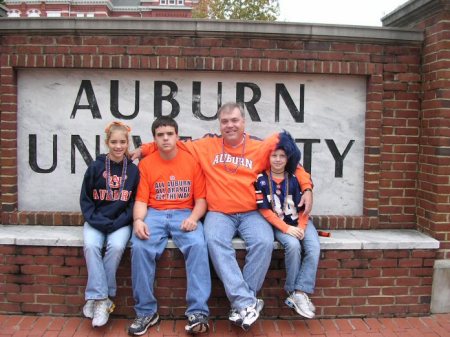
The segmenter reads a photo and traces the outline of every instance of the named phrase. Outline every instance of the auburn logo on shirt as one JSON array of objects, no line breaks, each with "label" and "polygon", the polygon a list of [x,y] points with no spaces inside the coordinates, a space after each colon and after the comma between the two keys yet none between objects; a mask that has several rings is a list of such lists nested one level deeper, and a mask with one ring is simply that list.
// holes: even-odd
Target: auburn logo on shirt
[{"label": "auburn logo on shirt", "polygon": [[227,153],[219,153],[221,154],[216,154],[212,163],[213,166],[219,164],[232,164],[238,166],[247,168],[251,170],[253,167],[253,160],[238,156],[233,156]]}]

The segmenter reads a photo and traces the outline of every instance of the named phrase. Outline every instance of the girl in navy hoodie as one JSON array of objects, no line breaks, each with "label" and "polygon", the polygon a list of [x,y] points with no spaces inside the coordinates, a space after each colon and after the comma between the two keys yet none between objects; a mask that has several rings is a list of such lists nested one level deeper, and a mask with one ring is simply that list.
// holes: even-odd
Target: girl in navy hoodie
[{"label": "girl in navy hoodie", "polygon": [[[105,325],[115,306],[110,297],[116,296],[116,272],[131,234],[132,216],[135,194],[139,180],[139,172],[137,167],[130,161],[128,152],[130,127],[120,122],[111,122],[105,129],[106,137],[105,142],[109,150],[108,154],[101,154],[88,167],[84,177],[80,198],[80,205],[85,221],[83,234],[84,238],[84,252],[88,274],[88,279],[85,294],[86,303],[83,308],[83,312],[86,317],[92,318],[92,327]],[[106,250],[103,256],[102,252],[106,241]]]}]

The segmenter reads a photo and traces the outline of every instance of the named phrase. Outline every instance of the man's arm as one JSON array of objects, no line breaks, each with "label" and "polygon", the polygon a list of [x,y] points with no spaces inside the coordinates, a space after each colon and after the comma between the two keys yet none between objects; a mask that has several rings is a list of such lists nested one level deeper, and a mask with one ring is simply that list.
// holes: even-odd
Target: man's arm
[{"label": "man's arm", "polygon": [[207,203],[205,199],[204,198],[200,198],[195,200],[195,205],[190,216],[184,220],[183,221],[181,225],[181,229],[185,231],[194,231],[197,227],[197,223],[200,218],[206,213],[207,207]]},{"label": "man's arm", "polygon": [[135,201],[134,207],[133,210],[133,228],[134,232],[139,239],[143,240],[147,240],[150,236],[150,232],[148,227],[144,220],[147,213],[147,204],[141,201]]},{"label": "man's arm", "polygon": [[302,197],[298,206],[300,207],[305,206],[304,213],[305,215],[309,215],[312,209],[313,203],[313,195],[312,191],[313,185],[310,174],[303,168],[303,166],[298,165],[296,170],[295,175],[300,186],[302,193]]}]

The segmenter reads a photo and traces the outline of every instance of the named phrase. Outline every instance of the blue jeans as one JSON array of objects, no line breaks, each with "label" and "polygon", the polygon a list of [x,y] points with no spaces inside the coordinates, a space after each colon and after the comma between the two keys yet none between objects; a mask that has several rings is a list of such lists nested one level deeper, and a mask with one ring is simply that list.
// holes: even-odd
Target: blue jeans
[{"label": "blue jeans", "polygon": [[180,227],[183,220],[191,214],[191,209],[171,210],[157,210],[149,208],[145,220],[151,236],[148,240],[141,240],[133,233],[131,238],[132,250],[132,284],[135,303],[134,307],[137,317],[150,316],[157,312],[157,301],[154,295],[154,285],[156,262],[165,250],[169,236],[171,237],[184,256],[187,279],[187,290],[186,297],[187,305],[186,316],[196,312],[209,316],[209,309],[207,303],[211,290],[211,280],[207,248],[204,236],[202,224],[199,222],[196,230],[190,232],[182,231]]},{"label": "blue jeans", "polygon": [[[115,297],[117,288],[116,279],[116,273],[131,233],[131,226],[123,227],[109,234],[105,234],[89,225],[86,221],[83,229],[84,247],[83,245],[88,274],[88,279],[85,294],[85,300],[93,300],[104,299],[108,297]],[[106,240],[106,250],[104,256],[102,256],[102,250]]]},{"label": "blue jeans", "polygon": [[320,243],[318,234],[311,220],[310,219],[305,231],[304,239],[300,240],[290,235],[284,233],[274,228],[275,237],[281,244],[284,248],[285,252],[286,281],[284,289],[289,293],[295,290],[300,290],[306,293],[313,294],[315,287],[316,276],[320,255]]},{"label": "blue jeans", "polygon": [[[230,214],[209,211],[205,219],[205,235],[211,260],[218,276],[222,282],[231,305],[233,309],[241,310],[255,303],[257,293],[261,288],[271,261],[274,240],[273,231],[271,227],[258,211]],[[242,271],[239,266],[236,257],[236,252],[232,245],[232,240],[236,235],[240,237],[244,240],[247,252],[245,260],[245,264]]]}]

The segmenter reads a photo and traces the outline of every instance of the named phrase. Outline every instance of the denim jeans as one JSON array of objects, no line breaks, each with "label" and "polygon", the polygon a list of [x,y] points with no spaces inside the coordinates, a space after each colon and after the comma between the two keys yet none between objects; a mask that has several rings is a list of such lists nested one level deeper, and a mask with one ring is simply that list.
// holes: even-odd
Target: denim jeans
[{"label": "denim jeans", "polygon": [[[88,279],[85,294],[85,300],[93,300],[104,299],[108,297],[115,297],[117,288],[116,279],[116,273],[124,251],[129,240],[131,232],[131,226],[123,227],[109,234],[105,234],[89,225],[86,221],[83,230],[84,244],[83,248],[88,272]],[[106,250],[104,256],[102,256],[102,251],[106,240]]]},{"label": "denim jeans", "polygon": [[211,290],[211,280],[207,248],[204,236],[203,227],[200,221],[196,230],[190,232],[182,231],[180,227],[183,220],[191,214],[191,209],[171,210],[157,210],[149,208],[144,222],[148,225],[150,236],[149,240],[141,240],[133,233],[131,238],[132,250],[132,284],[135,303],[135,310],[137,317],[150,316],[157,312],[157,302],[154,292],[154,286],[156,263],[164,251],[169,237],[171,237],[184,256],[187,279],[187,288],[186,297],[187,305],[186,316],[195,313],[201,313],[209,316],[209,309],[207,303]]},{"label": "denim jeans", "polygon": [[[257,293],[261,288],[271,261],[274,240],[273,231],[271,227],[258,211],[231,214],[209,211],[206,216],[205,221],[205,235],[208,245],[208,249],[212,263],[218,276],[222,282],[231,305],[233,309],[241,310],[255,303]],[[244,266],[242,272],[239,266],[236,257],[236,252],[232,245],[232,240],[236,235],[244,240],[247,251]]]},{"label": "denim jeans", "polygon": [[304,240],[299,240],[292,236],[275,229],[275,237],[281,244],[284,248],[285,252],[285,261],[286,275],[285,290],[289,293],[295,290],[300,290],[306,293],[313,294],[315,287],[316,276],[320,255],[320,243],[318,234],[311,220],[310,219],[305,231]]}]

